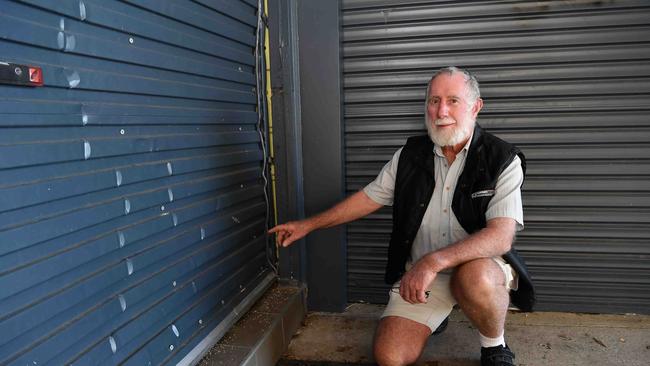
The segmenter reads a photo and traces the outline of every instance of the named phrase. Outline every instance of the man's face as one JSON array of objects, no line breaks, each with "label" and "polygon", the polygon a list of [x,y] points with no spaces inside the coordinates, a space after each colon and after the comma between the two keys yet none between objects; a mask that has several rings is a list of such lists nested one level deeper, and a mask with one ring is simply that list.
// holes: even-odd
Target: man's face
[{"label": "man's face", "polygon": [[431,83],[426,104],[426,116],[425,121],[429,135],[436,144],[442,146],[455,146],[460,144],[464,145],[470,137],[473,130],[476,118],[482,106],[482,100],[478,97],[475,101],[471,96],[464,77],[463,73],[456,73],[450,74],[444,73],[437,76]]}]

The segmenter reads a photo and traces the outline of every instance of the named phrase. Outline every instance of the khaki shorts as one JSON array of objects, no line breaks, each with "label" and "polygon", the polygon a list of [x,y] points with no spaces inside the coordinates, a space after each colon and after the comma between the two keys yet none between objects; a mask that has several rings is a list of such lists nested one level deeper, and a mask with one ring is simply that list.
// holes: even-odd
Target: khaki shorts
[{"label": "khaki shorts", "polygon": [[[450,287],[451,273],[439,273],[436,277],[434,281],[429,287],[429,295],[427,299],[427,303],[413,304],[407,302],[399,295],[399,282],[395,283],[389,293],[390,299],[381,317],[393,316],[397,316],[409,319],[428,326],[431,330],[431,332],[435,331],[438,327],[451,312],[456,302],[452,295]],[[515,270],[500,257],[491,258],[501,267],[506,279],[506,286],[507,290],[516,290],[518,285],[518,278]]]}]

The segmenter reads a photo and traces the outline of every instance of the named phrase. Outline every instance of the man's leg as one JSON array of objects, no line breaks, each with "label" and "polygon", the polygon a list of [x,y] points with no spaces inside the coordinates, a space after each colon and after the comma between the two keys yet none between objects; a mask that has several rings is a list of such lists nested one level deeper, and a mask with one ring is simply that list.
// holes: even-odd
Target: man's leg
[{"label": "man's leg", "polygon": [[496,338],[503,335],[505,320],[509,303],[509,292],[506,286],[506,278],[503,271],[497,263],[491,258],[484,258],[471,261],[461,265],[457,268],[452,278],[452,293],[464,313],[484,337]]},{"label": "man's leg", "polygon": [[431,334],[431,330],[428,326],[406,318],[395,316],[385,316],[380,321],[375,336],[373,349],[375,360],[380,366],[406,365],[414,363],[418,358],[421,353],[428,338]]},{"label": "man's leg", "polygon": [[376,331],[374,343],[374,353],[376,361],[380,366],[399,365],[407,365],[415,362],[422,352],[428,337],[441,325],[452,310],[455,302],[450,290],[450,274],[439,274],[429,288],[429,296],[426,303],[416,304],[411,304],[405,301],[399,294],[399,283],[396,283],[389,293],[389,302],[385,309]]},{"label": "man's leg", "polygon": [[505,343],[504,336],[504,326],[509,300],[509,289],[511,285],[509,280],[513,277],[511,268],[500,259],[487,258],[471,261],[458,267],[452,279],[452,292],[462,310],[474,325],[478,328],[481,347],[481,366],[514,366],[514,354]]}]

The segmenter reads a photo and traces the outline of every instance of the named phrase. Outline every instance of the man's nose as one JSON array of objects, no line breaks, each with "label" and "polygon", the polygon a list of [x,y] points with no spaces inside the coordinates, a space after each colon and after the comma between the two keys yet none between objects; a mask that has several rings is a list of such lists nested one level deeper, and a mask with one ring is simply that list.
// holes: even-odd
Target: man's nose
[{"label": "man's nose", "polygon": [[440,102],[442,103],[439,103],[437,113],[439,118],[447,117],[448,115],[448,106],[444,103]]}]

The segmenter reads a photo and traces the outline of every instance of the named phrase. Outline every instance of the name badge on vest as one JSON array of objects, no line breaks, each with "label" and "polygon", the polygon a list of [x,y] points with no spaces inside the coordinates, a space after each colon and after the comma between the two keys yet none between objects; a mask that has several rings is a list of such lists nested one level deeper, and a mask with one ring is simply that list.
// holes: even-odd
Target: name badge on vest
[{"label": "name badge on vest", "polygon": [[471,194],[471,197],[472,199],[482,197],[490,197],[495,195],[495,190],[481,190],[483,191],[478,191]]}]

